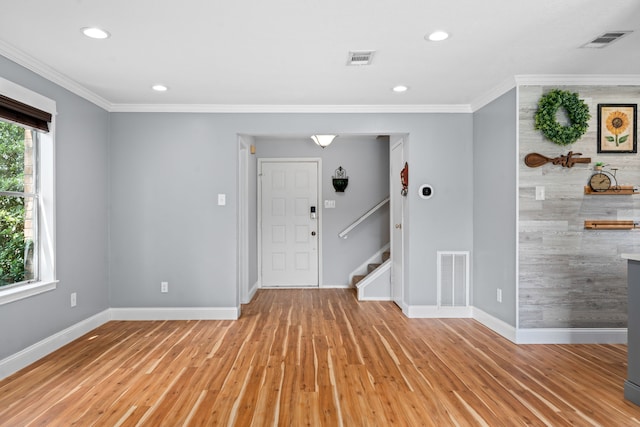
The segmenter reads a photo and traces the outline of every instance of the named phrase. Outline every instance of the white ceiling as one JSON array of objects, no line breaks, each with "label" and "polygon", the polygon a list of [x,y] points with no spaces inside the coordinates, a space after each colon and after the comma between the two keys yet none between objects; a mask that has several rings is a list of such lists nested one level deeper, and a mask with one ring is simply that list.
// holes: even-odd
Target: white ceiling
[{"label": "white ceiling", "polygon": [[[224,0],[0,0],[0,54],[80,88],[106,105],[140,104],[239,105],[344,105],[374,106],[413,105],[468,105],[515,75],[547,74],[640,74],[640,0]],[[633,30],[631,34],[604,49],[582,49],[578,48],[606,31]],[[349,50],[376,50],[372,65],[364,67],[346,66]],[[83,36],[79,28],[98,25],[112,34],[108,40],[92,40]],[[452,34],[448,41],[437,43],[425,41],[424,36],[440,28]],[[155,93],[149,88],[158,82],[169,86],[169,92]],[[411,88],[401,95],[390,91],[398,83]]]}]

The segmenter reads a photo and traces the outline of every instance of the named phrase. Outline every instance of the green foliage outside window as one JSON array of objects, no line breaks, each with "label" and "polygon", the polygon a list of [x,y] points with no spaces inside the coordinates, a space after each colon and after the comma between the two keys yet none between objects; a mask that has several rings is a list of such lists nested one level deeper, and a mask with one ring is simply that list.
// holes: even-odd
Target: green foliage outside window
[{"label": "green foliage outside window", "polygon": [[[29,279],[29,273],[25,267],[25,248],[33,242],[26,241],[24,232],[25,218],[25,198],[21,197],[2,195],[0,199],[0,286],[11,284]],[[24,192],[25,129],[19,126],[4,122],[0,122],[0,191]]]}]

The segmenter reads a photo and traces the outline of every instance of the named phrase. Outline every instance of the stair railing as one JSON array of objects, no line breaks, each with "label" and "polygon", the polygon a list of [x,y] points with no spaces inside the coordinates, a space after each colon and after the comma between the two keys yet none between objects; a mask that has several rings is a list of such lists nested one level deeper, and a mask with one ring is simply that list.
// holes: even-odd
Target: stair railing
[{"label": "stair railing", "polygon": [[355,221],[341,232],[337,235],[345,240],[348,236],[348,233],[358,226],[361,223],[374,213],[379,209],[390,201],[390,197],[387,197],[364,214]]}]

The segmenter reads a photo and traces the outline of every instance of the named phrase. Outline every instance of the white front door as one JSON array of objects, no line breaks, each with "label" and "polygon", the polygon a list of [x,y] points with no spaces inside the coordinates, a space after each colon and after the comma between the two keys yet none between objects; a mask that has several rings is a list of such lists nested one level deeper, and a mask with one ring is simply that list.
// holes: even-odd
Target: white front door
[{"label": "white front door", "polygon": [[405,197],[401,195],[402,187],[400,173],[404,165],[403,158],[403,142],[402,138],[394,138],[392,137],[390,141],[391,146],[390,165],[390,188],[391,228],[390,232],[391,238],[391,273],[392,299],[399,307],[403,308],[403,207]]},{"label": "white front door", "polygon": [[290,286],[319,287],[318,270],[318,165],[317,161],[270,161],[264,160],[259,163],[259,171],[261,190],[260,210],[261,220],[261,263],[262,285],[267,287]]}]

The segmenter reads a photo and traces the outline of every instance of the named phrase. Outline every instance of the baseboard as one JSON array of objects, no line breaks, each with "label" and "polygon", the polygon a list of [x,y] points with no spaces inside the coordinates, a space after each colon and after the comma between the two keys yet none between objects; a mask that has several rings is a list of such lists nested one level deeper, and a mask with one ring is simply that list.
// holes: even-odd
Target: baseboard
[{"label": "baseboard", "polygon": [[499,319],[475,307],[448,307],[426,306],[409,306],[402,310],[408,318],[472,318],[507,339],[517,344],[627,344],[627,328],[552,328],[518,329]]},{"label": "baseboard", "polygon": [[237,320],[239,317],[239,310],[235,307],[220,308],[208,307],[159,307],[155,308],[110,308],[111,320],[203,320]]},{"label": "baseboard", "polygon": [[408,318],[472,318],[472,307],[449,307],[427,306],[408,306],[405,312],[404,308],[403,311]]},{"label": "baseboard", "polygon": [[392,301],[394,300],[390,297],[385,296],[383,297],[379,297],[371,296],[373,297],[368,297],[364,296],[366,297],[359,297],[358,300],[361,301]]},{"label": "baseboard", "polygon": [[260,283],[256,281],[252,287],[248,290],[247,301],[243,302],[243,304],[247,304],[251,302],[260,287],[259,284]]},{"label": "baseboard", "polygon": [[106,310],[77,323],[28,347],[0,361],[0,379],[5,378],[37,361],[47,355],[111,320],[110,315],[110,310]]},{"label": "baseboard", "polygon": [[477,321],[512,342],[516,343],[517,331],[515,327],[487,313],[480,309],[473,307],[472,311],[472,315],[473,319]]},{"label": "baseboard", "polygon": [[627,344],[627,328],[533,328],[531,329],[517,329],[516,344]]}]

